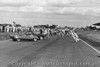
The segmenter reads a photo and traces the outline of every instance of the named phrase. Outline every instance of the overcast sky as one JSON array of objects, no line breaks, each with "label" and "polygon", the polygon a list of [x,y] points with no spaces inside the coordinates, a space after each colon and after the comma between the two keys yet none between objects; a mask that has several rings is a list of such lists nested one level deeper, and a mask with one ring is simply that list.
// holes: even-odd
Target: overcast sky
[{"label": "overcast sky", "polygon": [[100,0],[0,0],[0,23],[12,23],[12,21],[14,21],[21,24],[25,25],[29,25],[44,24],[56,24],[60,25],[64,26],[62,25],[75,26],[83,26],[90,25],[94,23],[96,23],[100,21]]}]

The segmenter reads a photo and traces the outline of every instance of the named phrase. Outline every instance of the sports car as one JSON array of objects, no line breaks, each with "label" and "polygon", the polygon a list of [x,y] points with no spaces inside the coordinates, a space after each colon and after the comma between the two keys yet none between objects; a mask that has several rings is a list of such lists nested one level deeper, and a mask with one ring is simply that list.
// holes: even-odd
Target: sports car
[{"label": "sports car", "polygon": [[26,40],[30,40],[37,41],[38,40],[38,36],[31,34],[33,33],[28,32],[23,34],[10,35],[10,37],[13,41],[17,41]]}]

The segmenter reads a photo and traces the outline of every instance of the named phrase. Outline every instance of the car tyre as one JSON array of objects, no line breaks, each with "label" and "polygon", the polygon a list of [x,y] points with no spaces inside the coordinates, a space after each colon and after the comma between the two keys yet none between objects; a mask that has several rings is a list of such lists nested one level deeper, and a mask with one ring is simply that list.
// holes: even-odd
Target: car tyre
[{"label": "car tyre", "polygon": [[17,41],[15,39],[11,39],[11,41]]},{"label": "car tyre", "polygon": [[22,41],[20,40],[22,39],[17,39],[18,42]]},{"label": "car tyre", "polygon": [[43,40],[43,37],[40,37],[40,40]]},{"label": "car tyre", "polygon": [[38,40],[36,39],[32,39],[36,42]]}]

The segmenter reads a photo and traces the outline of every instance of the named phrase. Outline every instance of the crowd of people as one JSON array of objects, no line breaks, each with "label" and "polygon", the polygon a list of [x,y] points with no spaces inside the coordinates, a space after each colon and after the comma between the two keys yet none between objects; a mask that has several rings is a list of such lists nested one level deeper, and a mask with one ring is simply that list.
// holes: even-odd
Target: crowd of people
[{"label": "crowd of people", "polygon": [[47,28],[33,28],[29,30],[36,34],[42,34],[47,36],[48,38],[53,35],[57,35],[61,37],[70,36],[77,42],[80,40],[77,34],[74,29],[62,28],[58,29],[60,28],[53,29]]},{"label": "crowd of people", "polygon": [[5,28],[1,27],[0,30],[2,32],[19,32],[17,33],[30,31],[33,32],[35,34],[42,34],[48,36],[46,37],[50,37],[52,35],[58,35],[62,37],[71,35],[76,42],[80,41],[79,40],[79,38],[77,34],[73,29],[67,28],[52,28],[54,29],[43,27],[35,27],[37,28],[33,27],[19,27],[21,26],[17,27],[11,26],[7,25],[9,26],[5,26]]}]

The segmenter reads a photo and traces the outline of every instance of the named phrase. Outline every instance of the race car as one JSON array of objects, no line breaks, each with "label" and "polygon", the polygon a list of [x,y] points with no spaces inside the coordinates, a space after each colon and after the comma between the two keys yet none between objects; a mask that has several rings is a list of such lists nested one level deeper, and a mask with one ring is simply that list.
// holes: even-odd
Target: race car
[{"label": "race car", "polygon": [[26,40],[30,40],[37,41],[39,39],[38,36],[31,34],[33,33],[28,32],[23,34],[10,35],[10,37],[13,41],[17,41]]}]

